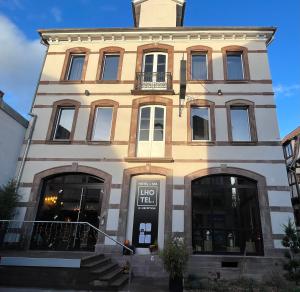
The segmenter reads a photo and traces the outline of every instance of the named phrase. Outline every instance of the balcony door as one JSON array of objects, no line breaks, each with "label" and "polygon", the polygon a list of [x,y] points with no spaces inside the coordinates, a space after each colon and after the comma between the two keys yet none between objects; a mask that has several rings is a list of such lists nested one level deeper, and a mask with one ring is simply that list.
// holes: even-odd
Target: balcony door
[{"label": "balcony door", "polygon": [[156,52],[151,52],[153,53],[148,53],[144,55],[143,66],[143,76],[142,80],[143,80],[142,88],[145,89],[156,89],[158,90],[167,88],[167,78],[166,74],[167,66],[167,55],[166,53]]},{"label": "balcony door", "polygon": [[156,105],[146,106],[140,108],[139,117],[139,122],[137,148],[137,157],[165,157],[165,118],[166,114],[165,111],[165,107]]}]

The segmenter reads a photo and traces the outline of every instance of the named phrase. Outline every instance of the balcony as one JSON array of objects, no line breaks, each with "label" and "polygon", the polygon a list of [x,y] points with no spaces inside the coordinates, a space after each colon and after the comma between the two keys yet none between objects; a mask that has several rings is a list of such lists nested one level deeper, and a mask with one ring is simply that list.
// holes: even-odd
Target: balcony
[{"label": "balcony", "polygon": [[132,94],[136,95],[145,94],[151,94],[170,95],[174,95],[173,86],[172,74],[169,72],[137,72],[136,75],[134,90],[132,90]]}]

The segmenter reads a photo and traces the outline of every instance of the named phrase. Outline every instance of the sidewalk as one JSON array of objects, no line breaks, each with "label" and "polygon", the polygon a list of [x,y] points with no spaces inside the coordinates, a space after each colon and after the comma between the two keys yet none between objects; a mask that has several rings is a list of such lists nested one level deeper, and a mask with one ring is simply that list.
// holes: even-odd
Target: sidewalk
[{"label": "sidewalk", "polygon": [[[162,278],[134,278],[132,282],[130,292],[165,292],[169,291],[168,288],[168,279]],[[0,287],[0,292],[51,292],[55,291],[66,292],[86,292],[89,290],[65,290],[51,289],[29,288],[6,287]],[[128,290],[128,286],[124,286],[119,292],[127,292]],[[103,291],[105,290],[100,290]]]}]

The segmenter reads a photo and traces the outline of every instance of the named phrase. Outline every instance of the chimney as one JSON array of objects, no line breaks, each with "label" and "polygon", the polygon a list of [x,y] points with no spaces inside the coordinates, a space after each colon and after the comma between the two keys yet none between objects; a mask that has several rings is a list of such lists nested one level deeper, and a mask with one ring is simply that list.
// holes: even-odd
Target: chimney
[{"label": "chimney", "polygon": [[133,0],[132,2],[134,22],[135,27],[141,28],[146,27],[150,28],[161,27],[174,27],[183,26],[184,15],[185,9],[185,0]]}]

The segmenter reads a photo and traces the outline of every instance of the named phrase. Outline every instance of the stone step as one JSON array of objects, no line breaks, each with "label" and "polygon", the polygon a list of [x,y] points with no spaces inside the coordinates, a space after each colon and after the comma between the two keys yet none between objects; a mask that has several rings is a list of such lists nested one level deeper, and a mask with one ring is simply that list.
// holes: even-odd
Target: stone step
[{"label": "stone step", "polygon": [[115,288],[119,288],[124,285],[124,284],[128,282],[129,278],[129,275],[127,274],[122,274],[122,275],[110,283],[110,286]]},{"label": "stone step", "polygon": [[104,255],[102,254],[95,254],[90,256],[84,257],[81,259],[81,266],[83,266],[87,264],[89,264],[97,260],[105,258],[104,257]]},{"label": "stone step", "polygon": [[123,269],[119,267],[109,272],[104,275],[100,276],[99,280],[104,281],[108,281],[110,282],[115,279],[121,275],[123,275]]},{"label": "stone step", "polygon": [[92,274],[97,275],[103,275],[120,266],[117,265],[119,264],[113,263],[109,263],[111,264],[105,265],[103,267],[95,269],[89,272]]},{"label": "stone step", "polygon": [[80,267],[84,268],[89,269],[95,269],[99,267],[101,267],[107,264],[111,263],[111,259],[109,258],[107,258],[103,257],[105,258],[96,259],[92,261],[87,264],[84,264]]}]

